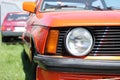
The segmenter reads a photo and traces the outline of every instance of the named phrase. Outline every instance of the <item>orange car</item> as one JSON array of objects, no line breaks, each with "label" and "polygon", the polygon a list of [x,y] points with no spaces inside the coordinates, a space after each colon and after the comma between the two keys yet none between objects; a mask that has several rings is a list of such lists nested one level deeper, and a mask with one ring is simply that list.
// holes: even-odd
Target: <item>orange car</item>
[{"label": "orange car", "polygon": [[23,5],[23,9],[26,11],[30,12],[30,17],[27,22],[28,26],[25,28],[27,29],[23,34],[22,38],[25,43],[25,49],[31,61],[33,61],[32,60],[38,64],[35,68],[36,72],[36,80],[98,80],[107,79],[115,80],[115,79],[119,80],[120,78],[120,10],[119,12],[120,6],[120,0],[38,0],[35,2],[24,2]]}]

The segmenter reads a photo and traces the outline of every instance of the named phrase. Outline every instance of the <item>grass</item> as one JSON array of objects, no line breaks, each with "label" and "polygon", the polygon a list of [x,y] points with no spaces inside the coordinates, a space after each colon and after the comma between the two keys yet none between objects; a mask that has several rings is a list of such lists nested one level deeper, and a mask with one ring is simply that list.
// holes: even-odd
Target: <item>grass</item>
[{"label": "grass", "polygon": [[[22,44],[18,43],[14,44],[9,44],[1,43],[1,35],[0,38],[0,80],[27,80],[26,75],[26,74],[30,72],[27,71],[29,70],[25,71],[26,68],[24,68],[23,59],[22,61],[22,56],[21,56],[23,53],[23,48]],[[28,65],[28,63],[25,64]]]},{"label": "grass", "polygon": [[22,45],[18,44],[14,45],[10,45],[2,44],[0,46],[0,80],[25,80],[25,75],[23,69],[23,65],[21,59],[21,54],[23,49]]}]

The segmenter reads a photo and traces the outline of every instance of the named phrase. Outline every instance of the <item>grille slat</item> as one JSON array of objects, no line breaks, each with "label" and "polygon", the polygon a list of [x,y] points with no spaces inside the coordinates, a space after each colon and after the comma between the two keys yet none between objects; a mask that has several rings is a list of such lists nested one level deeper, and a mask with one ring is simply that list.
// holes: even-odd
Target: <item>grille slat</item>
[{"label": "grille slat", "polygon": [[[105,45],[94,45],[94,47],[99,47],[97,46],[104,47],[113,47],[113,45],[107,44]],[[120,44],[116,44],[115,47],[120,47]]]},{"label": "grille slat", "polygon": [[102,40],[106,41],[104,40],[111,41],[118,40],[119,42],[120,38],[105,38],[103,39],[99,38],[95,39],[98,40]]},{"label": "grille slat", "polygon": [[110,38],[116,38],[120,37],[120,33],[118,36],[118,34],[114,35],[104,34],[100,35],[95,35],[97,39],[98,38],[105,38],[103,37]]},{"label": "grille slat", "polygon": [[[99,50],[119,50],[120,52],[120,48],[115,48],[111,47],[113,48],[99,48]],[[96,48],[93,48],[93,50],[96,50]]]},{"label": "grille slat", "polygon": [[[110,32],[114,32],[118,31],[119,33],[120,29],[110,30],[111,29],[107,30],[106,31],[106,32],[109,31]],[[100,32],[104,32],[105,30],[95,30],[93,31]]]},{"label": "grille slat", "polygon": [[[91,51],[94,53],[98,54],[99,53],[103,53],[101,54],[106,53],[110,53],[108,55],[112,53],[116,53],[120,53],[120,51]],[[114,55],[115,54],[113,54],[113,55]]]},{"label": "grille slat", "polygon": [[106,34],[107,36],[107,34],[112,35],[117,35],[115,34],[120,35],[120,32],[107,32],[106,30],[106,33],[101,32],[97,32],[94,34],[98,35],[102,35]]},{"label": "grille slat", "polygon": [[120,41],[114,41],[116,42],[112,41],[106,41],[106,43],[103,39],[102,41],[96,41],[96,43],[102,44],[103,42],[104,46],[106,44],[120,44]]}]

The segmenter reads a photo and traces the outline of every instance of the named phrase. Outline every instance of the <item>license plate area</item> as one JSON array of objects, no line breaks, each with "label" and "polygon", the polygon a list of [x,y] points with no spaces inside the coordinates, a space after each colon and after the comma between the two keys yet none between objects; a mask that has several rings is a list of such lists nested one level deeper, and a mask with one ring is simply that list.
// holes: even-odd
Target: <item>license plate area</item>
[{"label": "license plate area", "polygon": [[15,27],[14,30],[14,32],[24,32],[25,31],[25,27]]}]

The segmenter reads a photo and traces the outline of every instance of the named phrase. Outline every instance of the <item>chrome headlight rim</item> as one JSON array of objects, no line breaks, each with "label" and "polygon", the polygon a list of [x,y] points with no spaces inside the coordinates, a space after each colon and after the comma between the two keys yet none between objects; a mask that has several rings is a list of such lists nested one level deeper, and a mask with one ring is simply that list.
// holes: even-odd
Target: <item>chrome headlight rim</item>
[{"label": "chrome headlight rim", "polygon": [[[79,27],[75,28],[72,28],[68,30],[66,35],[65,38],[64,43],[66,44],[64,44],[67,51],[67,53],[68,51],[70,55],[75,56],[81,57],[84,56],[88,55],[93,48],[94,46],[95,39],[93,35],[93,34],[89,28]],[[76,55],[69,50],[68,48],[67,41],[68,40],[67,37],[71,34],[69,33],[75,29],[80,29],[78,28],[84,29],[88,32],[92,39],[92,41],[91,45],[86,52],[87,53]]]}]

